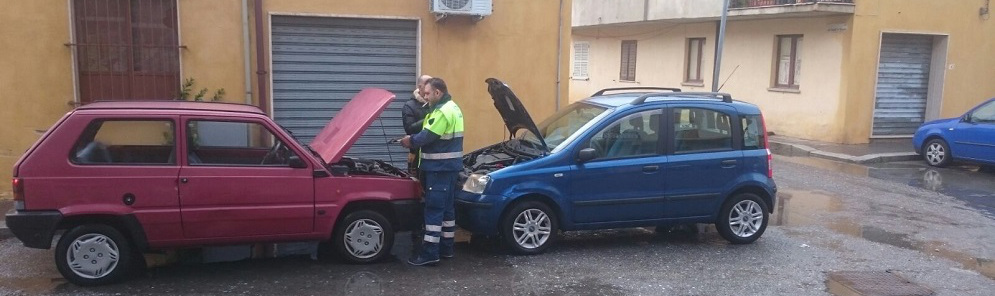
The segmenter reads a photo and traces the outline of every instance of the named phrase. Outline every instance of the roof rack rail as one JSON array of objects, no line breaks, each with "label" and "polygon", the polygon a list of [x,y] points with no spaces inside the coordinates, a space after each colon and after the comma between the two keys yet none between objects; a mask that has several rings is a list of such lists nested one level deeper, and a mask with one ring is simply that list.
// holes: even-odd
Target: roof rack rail
[{"label": "roof rack rail", "polygon": [[631,102],[632,105],[636,105],[644,103],[648,98],[655,97],[663,97],[686,96],[695,96],[707,98],[720,99],[726,103],[732,103],[732,97],[729,93],[706,92],[679,92],[675,93],[652,93],[643,95],[637,98]]},{"label": "roof rack rail", "polygon": [[617,88],[606,88],[599,91],[593,94],[592,97],[596,96],[600,96],[609,91],[632,90],[663,90],[675,92],[681,92],[680,88],[656,87],[621,87]]}]

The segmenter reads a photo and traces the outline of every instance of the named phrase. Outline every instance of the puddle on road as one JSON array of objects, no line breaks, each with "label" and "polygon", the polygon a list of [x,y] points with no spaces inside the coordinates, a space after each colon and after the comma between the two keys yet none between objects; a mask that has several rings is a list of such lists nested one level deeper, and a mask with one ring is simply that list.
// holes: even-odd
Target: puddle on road
[{"label": "puddle on road", "polygon": [[995,173],[972,166],[955,166],[944,168],[929,167],[922,163],[911,162],[884,163],[864,165],[843,162],[813,157],[776,156],[777,160],[838,172],[859,177],[865,177],[894,182],[935,192],[960,199],[989,217],[995,218],[995,182],[991,182]]},{"label": "puddle on road", "polygon": [[931,241],[925,242],[913,239],[907,234],[897,233],[888,231],[875,226],[861,225],[851,221],[838,221],[826,226],[835,232],[875,242],[915,251],[961,263],[963,268],[974,271],[991,279],[995,279],[995,262],[991,259],[974,257],[965,253],[949,249],[944,242]]},{"label": "puddle on road", "polygon": [[843,208],[842,198],[823,192],[796,190],[779,190],[774,214],[771,218],[771,224],[781,226],[795,226],[819,224],[823,224],[820,220],[823,213],[832,212],[840,212]]},{"label": "puddle on road", "polygon": [[[786,226],[799,226],[820,225],[838,233],[875,242],[910,250],[918,251],[929,255],[944,258],[962,264],[963,268],[977,272],[991,279],[995,279],[995,262],[991,259],[974,257],[965,253],[949,249],[944,243],[933,241],[925,242],[913,239],[907,234],[892,232],[873,225],[863,225],[850,220],[839,221],[825,214],[843,211],[843,205],[842,198],[824,192],[797,190],[780,190],[778,194],[775,213],[771,218],[771,225]],[[846,251],[841,247],[836,245],[835,250]]]}]

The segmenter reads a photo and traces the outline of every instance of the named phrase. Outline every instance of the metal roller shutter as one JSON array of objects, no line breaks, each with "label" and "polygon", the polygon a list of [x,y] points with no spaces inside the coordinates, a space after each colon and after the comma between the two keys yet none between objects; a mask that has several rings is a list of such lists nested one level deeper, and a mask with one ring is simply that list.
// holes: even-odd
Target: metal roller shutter
[{"label": "metal roller shutter", "polygon": [[345,155],[352,157],[384,160],[399,168],[406,168],[407,149],[396,145],[386,145],[387,140],[404,136],[400,113],[403,102],[410,97],[417,71],[417,21],[406,20],[287,16],[272,16],[272,37],[273,113],[276,122],[284,126],[305,143],[309,142],[350,99],[364,87],[384,88],[398,96]]},{"label": "metal roller shutter", "polygon": [[882,41],[875,98],[875,104],[872,136],[911,136],[924,120],[927,98],[933,42],[933,36],[902,34],[884,34]]}]

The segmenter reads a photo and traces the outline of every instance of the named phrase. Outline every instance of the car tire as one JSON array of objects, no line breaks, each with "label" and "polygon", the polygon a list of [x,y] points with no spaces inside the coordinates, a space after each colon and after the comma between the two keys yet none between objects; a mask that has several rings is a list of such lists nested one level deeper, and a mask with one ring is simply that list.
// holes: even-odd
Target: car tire
[{"label": "car tire", "polygon": [[941,139],[936,138],[930,140],[923,146],[922,151],[923,151],[922,155],[927,164],[938,167],[943,167],[949,165],[952,160],[952,155],[948,143]]},{"label": "car tire", "polygon": [[337,258],[346,263],[355,264],[363,264],[379,261],[389,254],[393,245],[395,233],[388,219],[380,213],[372,210],[359,210],[349,214],[336,225],[330,247],[327,242],[320,246],[321,251],[328,257],[329,253],[334,252]]},{"label": "car tire", "polygon": [[516,254],[529,255],[542,253],[555,242],[559,230],[557,214],[552,211],[550,207],[544,203],[536,201],[526,201],[515,204],[502,218],[500,226],[501,240]]},{"label": "car tire", "polygon": [[117,282],[123,279],[131,270],[135,254],[129,241],[116,229],[110,226],[102,224],[88,224],[75,227],[63,234],[60,239],[55,250],[55,259],[57,268],[64,278],[74,284],[82,286],[90,286],[103,285]]},{"label": "car tire", "polygon": [[734,196],[725,202],[721,208],[718,219],[715,226],[719,234],[725,239],[733,244],[748,244],[757,240],[765,231],[769,221],[769,207],[760,197],[755,194],[749,193],[742,193]]}]

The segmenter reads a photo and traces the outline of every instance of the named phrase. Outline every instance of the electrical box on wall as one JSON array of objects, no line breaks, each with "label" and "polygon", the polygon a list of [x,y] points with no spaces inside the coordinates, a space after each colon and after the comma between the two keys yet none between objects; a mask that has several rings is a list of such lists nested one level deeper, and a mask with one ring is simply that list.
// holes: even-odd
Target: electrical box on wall
[{"label": "electrical box on wall", "polygon": [[493,5],[492,0],[430,0],[430,9],[433,14],[435,14],[437,21],[452,16],[469,16],[474,18],[474,20],[478,21],[492,14],[493,10]]}]

